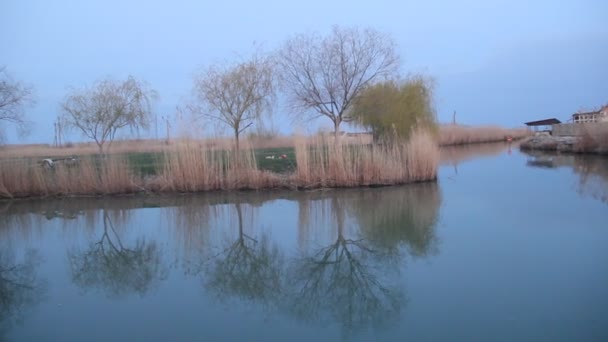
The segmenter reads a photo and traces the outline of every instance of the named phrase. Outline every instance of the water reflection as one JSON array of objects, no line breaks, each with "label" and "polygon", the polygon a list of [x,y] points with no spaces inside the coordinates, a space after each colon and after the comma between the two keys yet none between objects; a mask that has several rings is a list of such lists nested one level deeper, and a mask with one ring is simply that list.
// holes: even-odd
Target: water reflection
[{"label": "water reflection", "polygon": [[540,168],[553,169],[563,167],[570,168],[578,177],[578,181],[576,186],[576,190],[581,196],[594,198],[608,204],[608,157],[592,155],[566,154],[556,154],[534,151],[525,151],[528,158],[526,162],[526,166]]},{"label": "water reflection", "polygon": [[[132,293],[143,295],[159,281],[165,278],[167,270],[161,261],[161,253],[156,242],[139,239],[129,248],[125,247],[115,226],[112,219],[106,210],[102,208],[102,224],[103,230],[99,239],[84,250],[76,248],[68,251],[68,257],[72,279],[75,284],[85,290],[93,288],[100,289],[110,296],[117,297]],[[124,215],[117,215],[119,222],[128,221]]]},{"label": "water reflection", "polygon": [[[401,246],[405,246],[413,256],[425,256],[435,254],[438,249],[435,231],[441,199],[440,193],[437,184],[430,183],[428,184],[416,184],[409,187],[407,191],[395,188],[364,192],[353,200],[352,207],[352,213],[357,219],[365,237],[376,246],[394,252]],[[370,207],[369,203],[380,203]]]},{"label": "water reflection", "polygon": [[458,165],[469,160],[495,156],[505,153],[511,154],[513,150],[518,148],[519,143],[496,142],[494,143],[487,143],[451,146],[445,146],[440,148],[440,161],[442,165],[452,165],[456,174],[458,174]]},{"label": "water reflection", "polygon": [[[113,202],[96,199],[63,200],[46,205],[42,202],[23,202],[7,211],[14,228],[17,221],[31,224],[18,230],[36,229],[38,220],[49,221],[48,213],[73,213],[52,215],[50,221],[74,226],[68,235],[84,230],[87,234],[86,243],[73,242],[67,252],[69,274],[73,283],[85,291],[97,290],[112,298],[134,295],[145,296],[168,277],[168,265],[180,265],[182,269],[171,283],[186,286],[187,279],[196,278],[202,294],[231,304],[226,309],[239,310],[240,306],[254,305],[300,322],[335,326],[346,337],[363,330],[380,328],[395,323],[405,308],[407,295],[401,272],[408,255],[423,257],[437,253],[438,246],[435,230],[441,198],[437,184],[419,184],[402,187],[301,192],[206,194],[198,196],[172,196],[121,198]],[[284,216],[279,227],[268,225],[277,202],[293,208],[294,217]],[[139,238],[133,228],[143,225],[142,207],[148,216],[153,211],[162,219],[153,222],[156,226],[141,232]],[[169,251],[160,249],[166,240]]]},{"label": "water reflection", "polygon": [[[230,242],[219,254],[212,257],[206,270],[207,274],[206,288],[224,299],[232,296],[242,299],[257,301],[266,305],[274,302],[282,296],[282,277],[283,259],[278,246],[270,240],[268,234],[263,234],[259,237],[253,237],[245,233],[244,228],[243,207],[254,208],[238,202],[232,205],[237,217],[237,225],[238,233],[235,240]],[[253,216],[249,216],[248,226],[253,225]]]},{"label": "water reflection", "polygon": [[37,270],[41,261],[39,254],[34,250],[27,251],[22,258],[21,262],[17,261],[15,254],[9,248],[3,247],[0,251],[0,340],[4,339],[3,337],[13,324],[21,322],[24,312],[28,307],[36,304],[41,301],[47,288],[46,282],[37,276]]},{"label": "water reflection", "polygon": [[[396,262],[388,262],[391,256],[373,248],[369,240],[360,237],[355,229],[347,229],[347,225],[353,225],[347,218],[348,207],[354,203],[350,196],[342,196],[332,192],[327,199],[319,199],[316,208],[326,208],[327,203],[331,209],[330,221],[324,227],[335,232],[335,239],[328,241],[318,248],[308,247],[301,251],[302,255],[293,259],[288,273],[290,290],[289,304],[290,312],[300,319],[319,323],[331,321],[336,322],[341,326],[344,335],[348,336],[355,331],[364,329],[370,326],[378,327],[390,324],[396,320],[405,302],[405,292],[397,276],[399,269]],[[315,215],[310,203],[306,203],[303,211]],[[307,226],[310,221],[300,215],[301,225]],[[316,237],[306,237],[314,240]]]}]

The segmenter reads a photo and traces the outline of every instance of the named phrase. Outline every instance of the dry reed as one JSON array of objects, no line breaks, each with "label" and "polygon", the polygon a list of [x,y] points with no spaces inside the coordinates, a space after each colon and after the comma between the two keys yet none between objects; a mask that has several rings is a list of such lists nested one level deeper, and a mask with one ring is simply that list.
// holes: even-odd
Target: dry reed
[{"label": "dry reed", "polygon": [[435,180],[439,159],[439,151],[436,143],[431,134],[425,131],[415,131],[407,143],[372,145],[347,145],[322,137],[310,144],[306,143],[305,139],[297,139],[295,144],[297,165],[297,169],[292,182],[299,188],[371,186],[379,185],[400,184],[411,182]]},{"label": "dry reed", "polygon": [[10,198],[17,197],[47,196],[56,195],[92,195],[130,193],[135,192],[141,189],[141,180],[131,174],[125,160],[118,156],[112,156],[99,160],[85,158],[76,165],[70,166],[58,163],[52,169],[44,168],[32,159],[27,159],[15,161],[3,161],[0,165],[0,197]]},{"label": "dry reed", "polygon": [[[216,138],[192,139],[175,139],[167,143],[166,140],[150,139],[118,140],[113,142],[107,149],[107,154],[117,154],[150,152],[170,152],[182,148],[184,143],[191,144],[196,144],[211,149],[219,149],[232,145],[232,138],[226,137],[214,137]],[[71,156],[94,155],[98,154],[98,148],[96,144],[91,142],[84,143],[70,143],[60,147],[56,147],[46,144],[33,144],[11,145],[0,146],[1,159],[32,157],[58,157]],[[293,139],[289,136],[278,136],[269,138],[247,137],[242,140],[243,145],[252,146],[256,149],[267,148],[293,147]]]},{"label": "dry reed", "polygon": [[457,145],[492,142],[506,141],[509,136],[514,140],[520,139],[531,135],[530,131],[525,128],[520,128],[508,129],[495,126],[478,126],[446,125],[441,125],[439,131],[439,146]]},{"label": "dry reed", "polygon": [[258,170],[253,148],[246,146],[238,151],[230,150],[211,149],[190,141],[183,141],[172,153],[166,153],[164,170],[161,175],[151,182],[151,187],[153,191],[192,192],[219,190],[235,190],[273,188],[279,185],[279,177],[268,172]]},{"label": "dry reed", "polygon": [[203,191],[290,188],[347,187],[401,184],[435,179],[439,160],[439,152],[436,142],[430,133],[423,131],[415,131],[407,143],[388,145],[373,145],[349,144],[341,140],[337,142],[332,138],[320,136],[312,140],[305,138],[295,139],[297,168],[294,174],[282,175],[258,169],[253,147],[246,144],[238,151],[220,146],[211,147],[196,140],[183,140],[174,144],[171,149],[165,151],[164,164],[158,175],[145,178],[135,175],[125,156],[115,154],[93,157],[82,157],[76,165],[57,163],[50,169],[45,169],[33,158],[0,160],[0,198],[117,194],[145,191],[162,192],[199,192]]},{"label": "dry reed", "polygon": [[585,124],[580,124],[582,128],[580,131],[581,133],[577,142],[574,147],[574,152],[585,153],[595,153],[608,154],[608,123],[583,123]]}]

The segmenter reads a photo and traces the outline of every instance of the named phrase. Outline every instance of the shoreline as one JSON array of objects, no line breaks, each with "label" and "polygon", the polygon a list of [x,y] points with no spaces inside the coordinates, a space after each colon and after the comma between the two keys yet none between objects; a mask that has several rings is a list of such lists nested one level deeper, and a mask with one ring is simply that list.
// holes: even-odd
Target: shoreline
[{"label": "shoreline", "polygon": [[[165,150],[153,154],[143,151],[128,153],[109,153],[101,159],[95,155],[78,155],[74,164],[60,163],[45,169],[38,158],[31,156],[0,163],[0,201],[34,198],[46,199],[167,194],[186,194],[210,192],[259,192],[280,190],[293,191],[306,191],[318,189],[365,188],[387,187],[429,182],[437,182],[437,170],[440,164],[440,149],[457,149],[499,143],[518,143],[528,132],[520,129],[508,130],[492,127],[468,127],[455,125],[442,129],[452,134],[440,134],[439,138],[423,131],[416,132],[407,143],[390,146],[371,144],[333,144],[328,137],[298,137],[293,142],[293,147],[273,150],[257,149],[250,145],[238,153],[231,149],[219,150],[197,141],[188,141],[170,146]],[[269,155],[281,155],[281,159],[268,158]]]},{"label": "shoreline", "polygon": [[589,141],[583,136],[564,136],[542,135],[535,136],[532,136],[521,142],[520,146],[520,150],[525,151],[540,151],[561,153],[574,154],[608,155],[608,148],[593,141]]},{"label": "shoreline", "polygon": [[251,188],[217,189],[185,192],[183,191],[167,191],[147,189],[129,192],[90,193],[56,194],[25,196],[4,197],[0,195],[0,203],[7,203],[31,200],[53,200],[76,199],[93,199],[116,198],[152,197],[197,195],[212,194],[243,194],[260,193],[271,194],[275,192],[302,193],[341,190],[366,189],[372,189],[398,187],[422,184],[438,184],[438,177],[426,180],[419,180],[406,182],[366,184],[347,186],[343,185],[331,186],[295,186],[284,185],[272,187],[256,188]]}]

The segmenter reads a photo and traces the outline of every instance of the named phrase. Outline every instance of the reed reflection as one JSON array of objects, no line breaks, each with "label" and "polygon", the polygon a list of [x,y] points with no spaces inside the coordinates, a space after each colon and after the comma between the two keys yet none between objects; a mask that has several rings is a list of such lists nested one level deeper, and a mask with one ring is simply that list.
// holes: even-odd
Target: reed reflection
[{"label": "reed reflection", "polygon": [[608,204],[608,157],[604,156],[592,155],[560,154],[537,152],[539,151],[526,151],[527,158],[526,165],[530,167],[552,169],[563,167],[570,168],[578,177],[576,188],[577,193],[583,197],[588,197],[593,198],[602,202]]}]

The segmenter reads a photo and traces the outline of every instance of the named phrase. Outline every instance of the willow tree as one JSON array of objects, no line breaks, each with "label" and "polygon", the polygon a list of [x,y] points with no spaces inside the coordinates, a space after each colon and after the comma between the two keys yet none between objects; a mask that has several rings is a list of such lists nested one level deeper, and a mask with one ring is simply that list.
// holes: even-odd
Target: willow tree
[{"label": "willow tree", "polygon": [[195,96],[202,105],[202,115],[229,126],[233,132],[237,151],[239,147],[239,138],[242,133],[261,119],[264,113],[270,113],[274,98],[274,92],[273,71],[270,62],[267,58],[256,56],[247,61],[226,65],[218,64],[211,66],[196,77],[194,81],[194,90]]},{"label": "willow tree", "polygon": [[76,89],[69,94],[62,104],[63,118],[68,127],[77,129],[85,136],[95,141],[100,153],[104,153],[104,146],[111,144],[119,130],[129,128],[132,132],[148,128],[151,117],[151,102],[157,98],[157,93],[148,87],[144,82],[130,76],[125,81],[121,82],[110,79],[100,81],[90,88]]},{"label": "willow tree", "polygon": [[[32,89],[29,87],[13,79],[6,71],[6,67],[0,67],[0,122],[6,122],[17,125],[19,129],[25,128],[26,121],[25,116],[25,109],[27,105],[33,103],[32,96]],[[0,125],[0,140],[3,136],[2,128]]]},{"label": "willow tree", "polygon": [[375,140],[407,139],[414,127],[423,127],[434,130],[436,122],[436,116],[433,103],[433,84],[431,79],[420,76],[415,76],[402,81],[388,81],[377,83],[368,87],[359,94],[354,101],[350,114],[356,123],[373,131]]},{"label": "willow tree", "polygon": [[315,34],[302,34],[289,39],[277,53],[277,62],[281,69],[281,84],[288,94],[291,103],[297,111],[306,113],[310,119],[325,117],[333,122],[335,136],[339,133],[341,123],[352,121],[349,109],[355,97],[369,85],[380,79],[390,78],[398,72],[399,60],[393,39],[388,35],[372,29],[346,28],[335,26],[326,37]]}]

